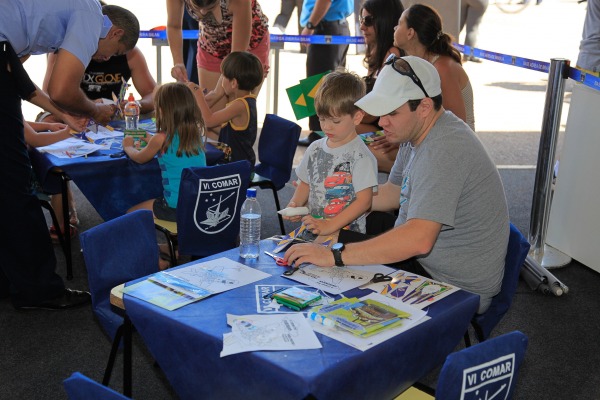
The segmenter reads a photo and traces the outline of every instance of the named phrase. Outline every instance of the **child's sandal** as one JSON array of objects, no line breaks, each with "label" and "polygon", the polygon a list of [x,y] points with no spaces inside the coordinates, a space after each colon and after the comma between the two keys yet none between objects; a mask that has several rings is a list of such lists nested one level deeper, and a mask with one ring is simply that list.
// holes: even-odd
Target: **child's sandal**
[{"label": "child's sandal", "polygon": [[[57,229],[54,225],[52,225],[49,230],[50,236],[53,243],[57,244],[61,243],[58,236]],[[77,228],[71,225],[69,225],[70,229],[70,239],[72,239],[76,236],[77,232]]]}]

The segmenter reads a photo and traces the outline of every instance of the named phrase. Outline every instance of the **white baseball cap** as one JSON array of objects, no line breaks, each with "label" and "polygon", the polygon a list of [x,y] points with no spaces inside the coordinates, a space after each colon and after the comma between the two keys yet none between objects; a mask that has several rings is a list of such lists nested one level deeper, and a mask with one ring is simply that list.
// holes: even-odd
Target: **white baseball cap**
[{"label": "white baseball cap", "polygon": [[[434,97],[441,94],[441,86],[439,74],[431,63],[419,57],[412,56],[398,57],[391,55],[378,75],[373,90],[354,104],[369,114],[376,116],[382,116],[395,110],[410,100],[417,100],[428,97]],[[410,68],[404,68],[402,59],[407,62]],[[410,69],[414,72],[414,79],[410,75]],[[415,80],[422,84],[423,88],[418,85]]]}]

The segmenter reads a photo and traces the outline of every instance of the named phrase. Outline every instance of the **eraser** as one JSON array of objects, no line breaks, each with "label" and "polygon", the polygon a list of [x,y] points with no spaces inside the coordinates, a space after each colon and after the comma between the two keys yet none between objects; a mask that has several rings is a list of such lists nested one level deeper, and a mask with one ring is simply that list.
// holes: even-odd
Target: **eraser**
[{"label": "eraser", "polygon": [[296,216],[306,215],[309,213],[309,209],[306,207],[289,207],[279,211],[277,212],[282,215],[287,217]]}]

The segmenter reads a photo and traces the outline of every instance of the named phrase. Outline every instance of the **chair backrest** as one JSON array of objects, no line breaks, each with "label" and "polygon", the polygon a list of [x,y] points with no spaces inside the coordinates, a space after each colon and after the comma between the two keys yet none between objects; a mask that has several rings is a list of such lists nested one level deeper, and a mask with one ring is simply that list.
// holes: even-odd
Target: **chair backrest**
[{"label": "chair backrest", "polygon": [[451,354],[447,357],[440,373],[436,391],[436,399],[452,400],[465,399],[487,399],[506,400],[512,398],[520,366],[523,361],[528,341],[527,336],[517,330],[494,338]]},{"label": "chair backrest", "polygon": [[203,257],[227,250],[236,247],[236,243],[239,232],[240,215],[240,209],[245,198],[250,179],[250,163],[245,160],[214,166],[183,169],[177,211],[178,248],[180,254]]},{"label": "chair backrest", "polygon": [[158,260],[159,254],[152,212],[148,210],[139,210],[103,223],[84,232],[80,236],[83,254],[88,273],[88,281],[92,299],[92,309],[110,338],[114,338],[117,328],[123,323],[123,318],[112,310],[110,303],[110,292],[112,288],[123,283],[158,271]]},{"label": "chair backrest", "polygon": [[97,382],[78,372],[74,372],[71,376],[63,381],[63,385],[70,400],[127,400],[129,398],[121,394],[106,386],[104,386]]},{"label": "chair backrest", "polygon": [[493,329],[503,317],[508,310],[512,302],[517,286],[521,268],[530,249],[530,245],[517,228],[511,222],[509,239],[505,263],[505,269],[500,292],[493,298],[489,308],[482,315],[477,315],[474,319],[474,326],[477,331],[477,324],[480,330],[478,333],[484,341],[488,337]]},{"label": "chair backrest", "polygon": [[258,156],[259,162],[255,168],[255,172],[261,176],[267,178],[272,181],[277,190],[281,189],[290,179],[293,163],[298,141],[301,131],[301,127],[295,123],[273,114],[267,114],[265,117],[259,140],[258,149]]}]

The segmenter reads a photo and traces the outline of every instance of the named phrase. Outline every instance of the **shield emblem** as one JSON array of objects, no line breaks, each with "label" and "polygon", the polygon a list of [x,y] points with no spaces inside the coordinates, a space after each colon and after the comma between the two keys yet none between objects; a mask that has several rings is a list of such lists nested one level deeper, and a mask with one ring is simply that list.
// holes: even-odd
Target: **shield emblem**
[{"label": "shield emblem", "polygon": [[512,381],[514,377],[515,357],[515,353],[511,353],[491,361],[472,367],[468,368],[463,371],[463,378],[460,400],[478,400],[482,399],[507,400]]},{"label": "shield emblem", "polygon": [[211,179],[199,179],[199,189],[194,211],[194,221],[197,228],[204,233],[209,234],[215,234],[220,232],[227,228],[233,220],[236,212],[239,192],[241,185],[241,178],[239,174],[230,175]]}]

